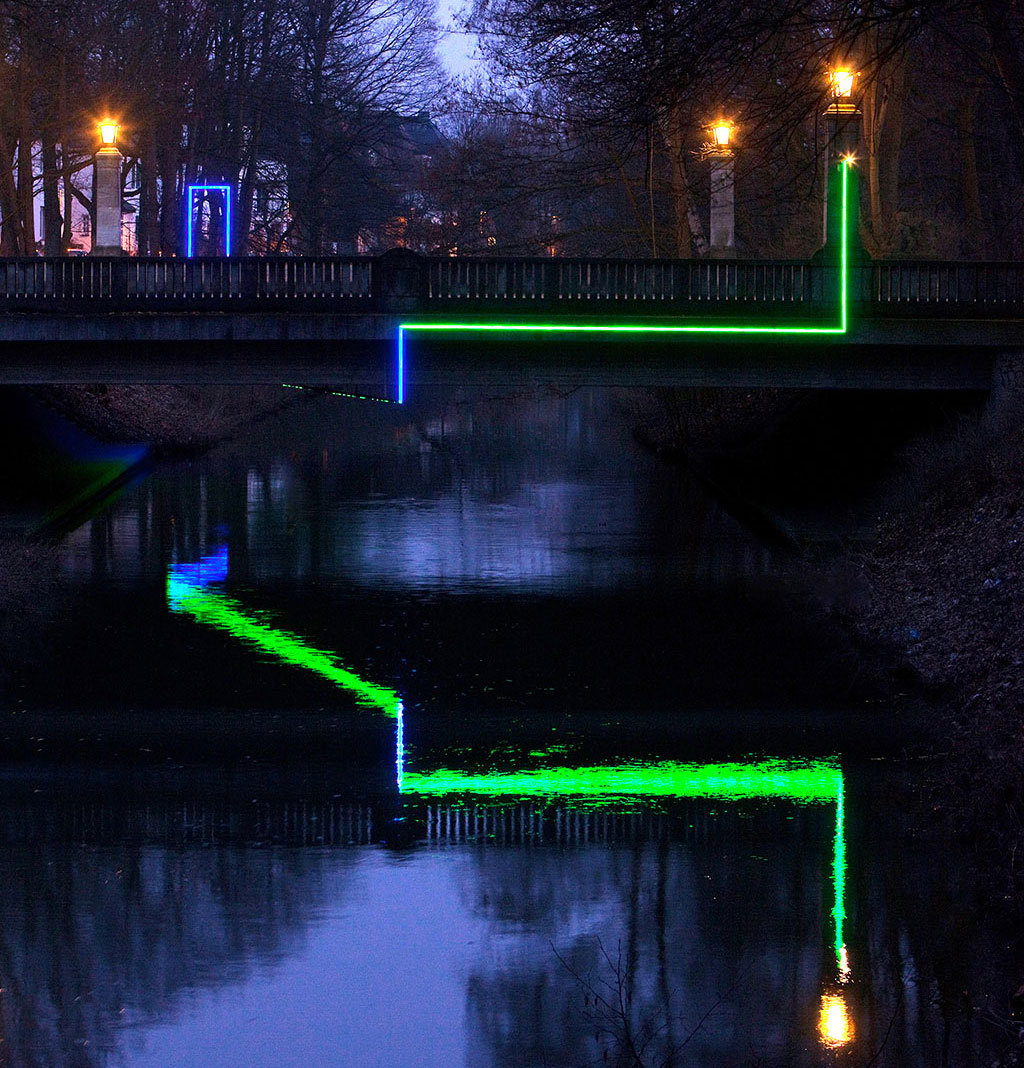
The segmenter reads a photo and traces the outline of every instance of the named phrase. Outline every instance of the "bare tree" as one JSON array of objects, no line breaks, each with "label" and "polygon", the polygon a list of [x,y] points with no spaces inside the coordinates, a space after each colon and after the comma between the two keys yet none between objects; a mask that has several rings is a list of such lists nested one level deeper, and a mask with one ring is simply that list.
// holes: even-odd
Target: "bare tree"
[{"label": "bare tree", "polygon": [[324,250],[329,240],[329,217],[344,209],[345,162],[352,167],[360,153],[370,150],[386,129],[389,115],[417,110],[429,104],[439,85],[439,68],[435,53],[436,31],[432,19],[434,6],[427,0],[292,0],[287,10],[288,38],[292,44],[289,72],[290,96],[275,118],[276,142],[287,156],[293,224],[292,248],[313,254]]}]

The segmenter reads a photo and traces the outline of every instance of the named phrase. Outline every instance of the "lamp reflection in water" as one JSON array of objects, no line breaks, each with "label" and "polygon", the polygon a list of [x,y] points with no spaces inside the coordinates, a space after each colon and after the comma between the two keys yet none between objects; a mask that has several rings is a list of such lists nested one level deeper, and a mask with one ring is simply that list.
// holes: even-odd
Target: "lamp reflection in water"
[{"label": "lamp reflection in water", "polygon": [[[320,650],[293,633],[274,627],[232,598],[208,587],[228,578],[228,553],[226,547],[192,564],[174,564],[168,573],[167,596],[170,609],[227,632],[245,643],[288,664],[304,667],[356,696],[356,702],[394,719],[396,783],[399,794],[437,797],[460,793],[497,799],[560,798],[583,807],[597,807],[628,799],[678,797],[728,800],[775,799],[801,804],[835,804],[836,815],[831,869],[835,978],[822,998],[818,1026],[821,1043],[835,1050],[852,1041],[854,1030],[840,986],[850,979],[851,971],[844,938],[846,871],[844,783],[842,770],[834,760],[778,760],[703,763],[663,762],[581,767],[537,766],[522,770],[475,773],[445,768],[427,772],[405,770],[403,701],[395,691],[364,680],[342,665],[333,653]],[[555,750],[535,753],[536,758],[556,757]]]},{"label": "lamp reflection in water", "polygon": [[843,993],[825,993],[822,998],[818,1024],[819,1037],[822,1044],[829,1049],[836,1050],[850,1043],[855,1035]]}]

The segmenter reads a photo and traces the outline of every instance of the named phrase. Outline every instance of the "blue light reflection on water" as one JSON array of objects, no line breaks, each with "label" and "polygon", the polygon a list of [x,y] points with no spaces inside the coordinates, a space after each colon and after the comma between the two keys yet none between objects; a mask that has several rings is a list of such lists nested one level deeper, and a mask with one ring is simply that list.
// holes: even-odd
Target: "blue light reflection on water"
[{"label": "blue light reflection on water", "polygon": [[[508,499],[490,500],[471,489],[456,498],[348,502],[329,517],[329,539],[318,546],[317,568],[324,577],[376,590],[391,588],[425,590],[443,588],[570,589],[582,582],[591,588],[634,581],[652,573],[650,560],[623,552],[642,539],[634,524],[636,504],[627,488],[615,484],[547,483],[525,487]],[[311,550],[303,539],[289,543],[281,538],[280,524],[288,522],[288,511],[265,496],[262,480],[254,480],[259,498],[249,505],[249,543],[260,550],[253,566],[255,577],[268,577],[277,569],[308,570]],[[287,546],[290,558],[281,556]]]}]

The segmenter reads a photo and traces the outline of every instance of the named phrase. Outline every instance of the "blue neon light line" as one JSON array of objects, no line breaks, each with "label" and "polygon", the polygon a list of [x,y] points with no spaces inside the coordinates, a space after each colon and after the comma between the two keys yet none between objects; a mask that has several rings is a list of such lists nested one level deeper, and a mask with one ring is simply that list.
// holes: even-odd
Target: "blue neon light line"
[{"label": "blue neon light line", "polygon": [[677,324],[667,325],[619,324],[609,325],[587,324],[501,322],[407,322],[399,324],[397,344],[397,404],[405,403],[405,363],[404,336],[406,331],[439,332],[494,332],[560,334],[725,334],[759,336],[780,335],[843,335],[848,330],[848,173],[853,161],[847,159],[841,162],[841,219],[839,309],[839,325],[799,326],[705,324]]},{"label": "blue neon light line", "polygon": [[197,192],[220,192],[224,194],[225,202],[224,206],[225,220],[225,256],[231,256],[231,195],[232,187],[228,185],[189,185],[188,190],[188,218],[186,240],[186,254],[190,259],[193,255],[194,237],[195,196]]}]

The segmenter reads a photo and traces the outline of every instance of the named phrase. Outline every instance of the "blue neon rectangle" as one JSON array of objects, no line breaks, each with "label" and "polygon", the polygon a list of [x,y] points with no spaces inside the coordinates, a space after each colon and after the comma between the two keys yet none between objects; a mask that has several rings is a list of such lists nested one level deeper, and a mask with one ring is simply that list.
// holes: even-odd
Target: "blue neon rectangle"
[{"label": "blue neon rectangle", "polygon": [[190,258],[193,256],[194,242],[194,230],[196,194],[200,193],[221,192],[224,196],[225,228],[225,256],[231,256],[231,197],[232,187],[228,185],[216,185],[196,184],[188,186],[187,205],[186,256]]}]

